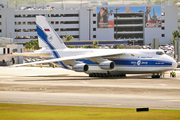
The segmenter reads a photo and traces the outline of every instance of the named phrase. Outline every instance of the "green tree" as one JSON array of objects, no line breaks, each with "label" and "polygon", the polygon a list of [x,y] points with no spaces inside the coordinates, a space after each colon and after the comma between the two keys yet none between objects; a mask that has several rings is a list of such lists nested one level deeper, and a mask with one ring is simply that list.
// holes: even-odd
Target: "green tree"
[{"label": "green tree", "polygon": [[98,44],[99,44],[98,41],[93,41],[93,45],[96,49]]},{"label": "green tree", "polygon": [[92,48],[92,46],[90,45],[83,45],[82,48]]},{"label": "green tree", "polygon": [[180,37],[180,32],[177,30],[172,33],[173,35],[173,39],[178,39],[176,38]]},{"label": "green tree", "polygon": [[139,5],[139,3],[135,2],[133,2],[128,5]]},{"label": "green tree", "polygon": [[25,42],[25,48],[27,49],[31,49],[32,47],[31,43],[29,42]]},{"label": "green tree", "polygon": [[154,4],[161,4],[161,1],[159,0],[155,0]]},{"label": "green tree", "polygon": [[30,42],[32,46],[32,49],[37,50],[39,49],[39,44],[37,40],[31,40]]},{"label": "green tree", "polygon": [[119,45],[118,49],[125,49],[125,46],[121,44],[122,45]]},{"label": "green tree", "polygon": [[170,40],[174,47],[175,43],[175,40],[176,42],[179,36],[180,38],[180,32],[177,30],[172,32],[173,38],[173,40]]},{"label": "green tree", "polygon": [[75,38],[74,37],[70,35],[66,35],[66,36],[62,38],[67,42],[67,46],[71,40]]},{"label": "green tree", "polygon": [[151,2],[151,0],[147,0],[147,4],[150,4]]},{"label": "green tree", "polygon": [[23,46],[27,49],[29,49],[38,50],[39,48],[39,44],[37,40],[32,40],[29,42],[25,42],[25,46]]},{"label": "green tree", "polygon": [[75,48],[74,44],[73,46],[68,46],[68,48]]}]

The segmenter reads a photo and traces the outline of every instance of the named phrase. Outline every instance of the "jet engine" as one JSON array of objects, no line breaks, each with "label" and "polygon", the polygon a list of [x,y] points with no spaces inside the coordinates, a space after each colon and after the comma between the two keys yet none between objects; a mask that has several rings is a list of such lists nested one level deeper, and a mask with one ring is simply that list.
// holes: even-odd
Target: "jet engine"
[{"label": "jet engine", "polygon": [[75,71],[80,72],[84,72],[88,71],[89,67],[87,64],[81,63],[82,64],[77,64],[73,65],[72,69]]},{"label": "jet engine", "polygon": [[99,62],[99,67],[102,69],[109,70],[114,68],[115,67],[115,63],[112,61],[104,61],[100,63]]}]

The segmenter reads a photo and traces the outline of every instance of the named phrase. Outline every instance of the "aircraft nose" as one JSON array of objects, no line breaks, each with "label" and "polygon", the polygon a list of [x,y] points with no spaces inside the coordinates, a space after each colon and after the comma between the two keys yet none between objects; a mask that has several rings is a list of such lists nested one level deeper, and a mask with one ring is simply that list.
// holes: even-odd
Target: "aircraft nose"
[{"label": "aircraft nose", "polygon": [[172,65],[173,69],[177,68],[178,64],[175,60],[172,62]]}]

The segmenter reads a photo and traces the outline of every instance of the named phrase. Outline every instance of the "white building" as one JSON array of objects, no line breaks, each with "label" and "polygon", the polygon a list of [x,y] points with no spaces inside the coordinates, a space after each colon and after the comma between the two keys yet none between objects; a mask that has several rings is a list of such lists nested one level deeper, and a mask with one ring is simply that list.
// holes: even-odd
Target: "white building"
[{"label": "white building", "polygon": [[22,53],[23,51],[23,45],[13,44],[12,43],[12,38],[8,38],[0,37],[0,66],[5,66],[14,64],[18,64],[23,63],[23,57],[21,56],[13,56],[9,54],[13,53]]},{"label": "white building", "polygon": [[[71,41],[107,40],[105,41],[109,41],[104,44],[109,44],[118,38],[118,41],[122,40],[125,41],[136,41],[140,44],[147,44],[151,43],[151,38],[159,38],[160,44],[169,44],[172,37],[172,31],[178,30],[178,26],[180,26],[180,7],[176,6],[151,6],[151,17],[154,18],[146,23],[146,10],[149,5],[140,5],[136,6],[128,5],[123,5],[120,3],[115,4],[110,2],[103,1],[101,2],[93,1],[85,3],[77,2],[66,2],[48,3],[41,5],[19,5],[17,9],[8,6],[8,0],[0,0],[0,37],[14,37],[13,43],[24,43],[31,40],[37,40],[36,25],[36,15],[40,15],[45,16],[52,25],[55,30],[62,39],[66,35],[71,35],[75,38]],[[108,21],[106,24],[98,22],[99,11],[102,8],[108,9],[107,17]],[[44,8],[44,6],[50,6],[46,8],[48,9],[33,9],[34,7],[39,8],[39,7]],[[104,25],[108,24],[108,26],[98,27],[99,23]],[[131,12],[124,12],[129,7]],[[51,5],[54,9],[49,9]],[[115,8],[120,8],[116,12]],[[91,10],[93,11],[88,11],[88,9]]]}]

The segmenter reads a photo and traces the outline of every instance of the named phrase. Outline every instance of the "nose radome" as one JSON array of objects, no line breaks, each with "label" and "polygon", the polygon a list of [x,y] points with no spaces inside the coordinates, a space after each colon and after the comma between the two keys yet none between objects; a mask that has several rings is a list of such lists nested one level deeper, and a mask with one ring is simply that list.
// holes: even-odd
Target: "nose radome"
[{"label": "nose radome", "polygon": [[177,68],[178,64],[178,63],[174,60],[172,64],[173,69]]}]

